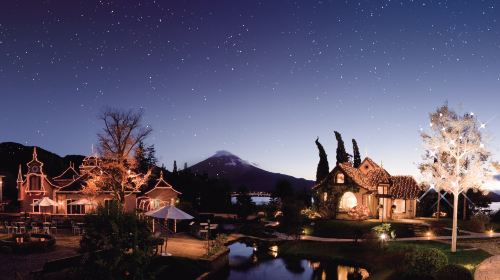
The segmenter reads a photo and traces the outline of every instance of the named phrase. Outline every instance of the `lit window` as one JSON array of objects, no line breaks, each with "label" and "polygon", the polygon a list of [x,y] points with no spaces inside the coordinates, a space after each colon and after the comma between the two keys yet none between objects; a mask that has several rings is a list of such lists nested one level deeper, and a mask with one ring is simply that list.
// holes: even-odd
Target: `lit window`
[{"label": "lit window", "polygon": [[342,210],[349,210],[354,207],[357,206],[357,200],[355,195],[351,192],[345,192],[341,199],[339,208]]},{"label": "lit window", "polygon": [[74,199],[67,199],[66,202],[66,208],[67,214],[85,214],[85,206],[83,205],[68,205],[71,203],[77,201]]},{"label": "lit window", "polygon": [[394,205],[396,206],[394,210],[394,213],[405,213],[406,211],[406,200],[401,199],[397,199],[394,201]]},{"label": "lit window", "polygon": [[338,173],[336,176],[336,182],[339,184],[344,184],[345,180],[344,174],[342,173]]},{"label": "lit window", "polygon": [[328,197],[328,196],[327,192],[324,192],[323,195],[323,200],[326,201],[327,201]]},{"label": "lit window", "polygon": [[383,186],[378,186],[378,194],[387,194],[386,188],[387,190],[387,188]]}]

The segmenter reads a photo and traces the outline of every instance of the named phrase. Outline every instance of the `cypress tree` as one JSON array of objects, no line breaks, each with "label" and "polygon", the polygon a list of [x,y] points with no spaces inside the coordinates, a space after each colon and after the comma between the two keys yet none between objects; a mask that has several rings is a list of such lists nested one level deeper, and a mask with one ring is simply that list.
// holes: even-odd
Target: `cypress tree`
[{"label": "cypress tree", "polygon": [[356,169],[357,168],[361,165],[361,156],[360,154],[358,145],[356,140],[354,139],[352,139],[353,149],[353,165]]},{"label": "cypress tree", "polygon": [[345,163],[349,162],[349,159],[350,155],[346,152],[344,142],[340,133],[336,131],[334,131],[336,139],[338,143],[336,152],[336,156],[337,164],[341,163]]},{"label": "cypress tree", "polygon": [[320,156],[319,162],[317,168],[316,178],[316,182],[318,183],[325,178],[329,173],[329,165],[326,152],[325,151],[323,147],[319,141],[318,137],[315,142],[319,151],[319,158]]},{"label": "cypress tree", "polygon": [[178,170],[177,169],[177,165],[175,160],[174,159],[173,172],[175,174],[176,174]]}]

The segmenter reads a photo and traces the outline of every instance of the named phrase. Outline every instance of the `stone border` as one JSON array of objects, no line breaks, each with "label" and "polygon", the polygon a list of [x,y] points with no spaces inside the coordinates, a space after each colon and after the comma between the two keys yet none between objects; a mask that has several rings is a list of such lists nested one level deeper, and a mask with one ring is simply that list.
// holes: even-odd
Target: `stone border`
[{"label": "stone border", "polygon": [[500,280],[500,255],[496,255],[489,258],[485,260],[477,267],[475,271],[474,278],[476,280]]}]

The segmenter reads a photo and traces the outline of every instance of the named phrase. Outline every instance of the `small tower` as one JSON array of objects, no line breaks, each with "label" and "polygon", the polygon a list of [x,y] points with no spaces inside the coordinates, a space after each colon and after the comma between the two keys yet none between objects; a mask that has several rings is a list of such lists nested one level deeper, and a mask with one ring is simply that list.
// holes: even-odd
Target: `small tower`
[{"label": "small tower", "polygon": [[18,195],[18,199],[19,201],[24,200],[24,190],[22,187],[23,181],[22,168],[20,163],[17,179],[17,183]]}]

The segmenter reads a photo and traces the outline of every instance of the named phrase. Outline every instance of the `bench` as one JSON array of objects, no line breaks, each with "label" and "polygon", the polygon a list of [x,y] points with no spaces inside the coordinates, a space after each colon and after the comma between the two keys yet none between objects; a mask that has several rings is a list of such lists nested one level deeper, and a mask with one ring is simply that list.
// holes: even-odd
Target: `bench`
[{"label": "bench", "polygon": [[33,274],[33,278],[36,279],[44,279],[44,275],[46,274],[58,272],[64,270],[64,269],[75,268],[80,265],[81,259],[82,259],[82,255],[75,255],[75,256],[47,261],[44,265],[42,269],[30,272]]}]

